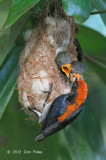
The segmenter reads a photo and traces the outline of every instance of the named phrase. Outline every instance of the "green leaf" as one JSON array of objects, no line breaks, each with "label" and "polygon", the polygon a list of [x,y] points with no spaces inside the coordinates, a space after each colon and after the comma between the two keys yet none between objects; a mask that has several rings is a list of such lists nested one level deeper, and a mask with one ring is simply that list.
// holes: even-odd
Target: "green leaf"
[{"label": "green leaf", "polygon": [[3,1],[5,0],[0,0],[0,3]]},{"label": "green leaf", "polygon": [[10,27],[6,29],[4,28],[0,33],[0,66],[2,63],[9,51],[12,47],[14,43],[14,42],[22,29],[27,20],[29,16],[30,15],[23,15],[25,16],[21,16],[23,17],[19,19],[15,24]]},{"label": "green leaf", "polygon": [[59,140],[60,138],[59,145],[58,150],[59,148],[58,152],[58,155],[56,159],[57,160],[72,160],[72,156],[71,151],[67,143],[67,142],[66,138],[64,134],[64,130],[62,130],[58,132],[59,134],[59,138],[60,136]]},{"label": "green leaf", "polygon": [[59,148],[59,156],[57,160],[72,160],[72,158],[69,151],[67,147],[63,145],[60,145]]},{"label": "green leaf", "polygon": [[72,16],[74,16],[78,22],[79,21],[81,23],[82,23],[88,18],[90,14],[91,8],[90,0],[79,0],[81,1],[77,0],[62,0],[63,8],[67,15]]},{"label": "green leaf", "polygon": [[[105,105],[106,106],[105,102],[106,100],[105,101],[106,89],[106,85],[99,79],[97,74],[96,73],[91,71],[91,73],[90,71],[86,77],[89,90],[90,93],[88,99],[89,102],[92,102],[93,108],[94,109],[98,116],[98,118],[102,124],[102,120],[103,121],[106,123],[106,115],[105,117],[106,113],[106,109]],[[91,79],[91,77],[92,76],[95,78]],[[106,129],[106,124],[105,126]]]},{"label": "green leaf", "polygon": [[22,47],[18,47],[14,46],[6,58],[4,62],[0,68],[0,118],[1,118],[3,114],[10,99],[14,90],[14,88],[16,84],[17,73],[18,61],[19,54],[22,49]]},{"label": "green leaf", "polygon": [[40,1],[41,0],[26,0],[28,1],[24,0],[14,0],[12,3],[12,5],[9,12],[8,18],[6,23],[6,27],[8,27],[14,23],[24,14],[32,7]]},{"label": "green leaf", "polygon": [[[89,102],[92,102],[93,109],[94,109],[100,122],[101,126],[105,141],[105,147],[106,145],[106,97],[105,99],[106,95],[106,85],[104,84],[103,83],[99,78],[97,74],[91,71],[91,73],[90,71],[86,77],[89,90],[90,93],[88,99]],[[93,79],[90,78],[93,77]]]},{"label": "green leaf", "polygon": [[5,0],[1,2],[0,3],[0,30],[1,30],[5,23],[8,16],[8,12],[11,4],[12,2],[12,0]]},{"label": "green leaf", "polygon": [[[98,11],[106,10],[106,0],[92,0],[93,3],[95,7]],[[106,13],[100,15],[106,27]]]},{"label": "green leaf", "polygon": [[101,129],[100,124],[98,120],[97,115],[96,115],[92,105],[91,102],[88,101],[85,108],[84,109],[81,114],[79,118],[75,121],[69,127],[64,130],[67,140],[68,143],[72,154],[72,158],[76,160],[97,160],[97,156],[100,159],[104,159],[105,157],[105,148],[104,141]]},{"label": "green leaf", "polygon": [[81,26],[79,26],[79,34],[77,36],[78,39],[81,44],[83,50],[85,54],[94,55],[98,57],[106,58],[105,49],[106,51],[106,38],[99,33],[87,27]]},{"label": "green leaf", "polygon": [[[87,59],[87,64],[89,68],[89,72],[93,70],[97,73],[98,73],[98,74],[105,84],[106,82],[106,78],[105,74],[106,70],[106,64],[101,63],[100,61],[96,60],[96,58],[94,58],[90,55],[91,56],[85,56],[86,61]],[[105,63],[106,63],[106,62],[105,61]]]},{"label": "green leaf", "polygon": [[[101,77],[104,82],[106,82],[105,70],[106,56],[105,52],[106,50],[106,38],[102,36],[102,35],[97,32],[93,30],[83,26],[79,26],[79,33],[77,37],[80,43],[83,50],[84,54],[88,54],[85,57],[88,63],[89,67],[92,70],[96,71],[100,77]],[[90,60],[87,56],[91,57],[90,58],[94,59],[94,61]],[[95,59],[99,58],[98,59],[98,60]],[[103,60],[104,58],[104,62]],[[104,65],[104,69],[103,67]],[[97,62],[94,62],[95,61]]]},{"label": "green leaf", "polygon": [[40,0],[35,6],[33,9],[34,14],[38,17],[40,17],[40,13],[42,12],[42,9],[46,6],[44,5],[47,0]]}]

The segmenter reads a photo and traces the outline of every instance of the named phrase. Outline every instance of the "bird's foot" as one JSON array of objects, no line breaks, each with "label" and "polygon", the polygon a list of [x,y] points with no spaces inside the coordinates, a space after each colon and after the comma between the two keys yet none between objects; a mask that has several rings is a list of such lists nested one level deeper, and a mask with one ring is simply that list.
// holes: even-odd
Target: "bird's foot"
[{"label": "bird's foot", "polygon": [[48,93],[44,103],[43,104],[44,108],[46,106],[48,99],[52,91],[53,86],[53,82],[51,82],[49,87],[49,91],[41,91],[44,93]]}]

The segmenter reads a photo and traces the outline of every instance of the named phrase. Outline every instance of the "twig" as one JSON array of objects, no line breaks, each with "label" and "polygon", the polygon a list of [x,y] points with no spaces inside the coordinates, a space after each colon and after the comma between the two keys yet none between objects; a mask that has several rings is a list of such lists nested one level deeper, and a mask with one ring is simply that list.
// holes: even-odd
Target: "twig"
[{"label": "twig", "polygon": [[85,55],[85,58],[89,61],[100,67],[105,70],[106,70],[106,65],[95,59],[90,55]]},{"label": "twig", "polygon": [[106,10],[102,10],[104,11],[97,11],[89,13],[92,15],[99,14],[101,14],[106,13]]}]

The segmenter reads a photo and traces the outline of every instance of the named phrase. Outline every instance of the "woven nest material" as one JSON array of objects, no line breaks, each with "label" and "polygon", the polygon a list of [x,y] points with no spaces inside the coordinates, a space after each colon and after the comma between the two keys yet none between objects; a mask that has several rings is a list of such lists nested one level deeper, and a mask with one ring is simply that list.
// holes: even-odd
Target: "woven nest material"
[{"label": "woven nest material", "polygon": [[[58,68],[55,62],[55,58],[57,54],[57,48],[58,38],[56,37],[59,37],[58,32],[56,34],[55,41],[51,44],[49,35],[48,31],[48,27],[51,27],[43,23],[39,23],[41,24],[37,28],[32,31],[32,34],[27,42],[23,51],[21,52],[19,62],[19,69],[17,83],[18,92],[19,96],[19,100],[23,107],[27,109],[28,107],[32,107],[42,113],[44,107],[43,105],[47,96],[47,94],[41,91],[48,91],[49,89],[50,83],[53,82],[53,87],[52,92],[47,102],[48,104],[52,101],[57,97],[63,94],[67,94],[71,91],[71,87],[69,82],[61,72]],[[67,50],[71,55],[73,60],[77,60],[77,54],[76,47],[74,43],[74,38],[75,32],[72,25],[70,23],[74,24],[73,23],[73,18],[70,22],[69,19],[65,19],[70,26],[70,31],[69,29],[70,35],[70,44],[68,44],[68,50]],[[58,30],[58,26],[56,25],[57,28],[56,31]],[[61,20],[65,20],[63,19],[61,18]],[[58,21],[58,20],[59,19],[55,20]]]}]

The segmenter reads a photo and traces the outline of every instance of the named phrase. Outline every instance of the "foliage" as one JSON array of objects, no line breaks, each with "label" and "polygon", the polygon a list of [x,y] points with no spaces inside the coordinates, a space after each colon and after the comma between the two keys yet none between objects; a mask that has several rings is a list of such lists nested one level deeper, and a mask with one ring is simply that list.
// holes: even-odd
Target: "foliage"
[{"label": "foliage", "polygon": [[62,2],[64,10],[67,14],[68,15],[75,16],[75,17],[79,22],[83,22],[88,18],[90,14],[91,8],[90,0],[79,0],[81,1],[77,0],[69,0],[65,1],[67,0],[62,0]]},{"label": "foliage", "polygon": [[[17,0],[0,0],[0,118],[2,117],[0,124],[0,143],[1,147],[0,154],[0,158],[5,157],[5,159],[19,159],[21,155],[6,154],[7,150],[11,150],[18,149],[24,151],[24,149],[31,150],[42,150],[44,154],[40,155],[34,154],[29,155],[21,154],[23,160],[24,159],[29,158],[34,160],[34,157],[46,159],[55,159],[60,160],[65,159],[69,160],[73,159],[77,160],[94,160],[99,159],[103,160],[105,156],[105,149],[104,142],[106,126],[106,109],[105,105],[106,85],[106,78],[105,74],[106,70],[106,38],[101,35],[95,31],[86,27],[79,25],[79,33],[77,37],[81,45],[84,52],[86,61],[85,78],[87,82],[89,90],[88,98],[83,112],[79,118],[71,125],[63,131],[62,131],[57,134],[50,137],[43,142],[39,143],[35,143],[34,140],[40,129],[38,125],[24,120],[25,116],[22,111],[18,112],[20,104],[19,105],[17,91],[14,89],[16,85],[17,70],[19,54],[22,49],[25,42],[22,38],[23,33],[28,29],[34,28],[38,22],[39,16],[44,6],[44,2],[47,0],[29,0],[25,1]],[[106,10],[106,0],[62,0],[63,8],[65,12],[69,15],[74,16],[79,23],[83,23],[90,15],[92,8],[98,10]],[[100,14],[101,18],[106,26],[106,14]]]},{"label": "foliage", "polygon": [[[93,3],[95,8],[99,11],[102,10],[100,11],[105,10],[106,10],[106,1],[104,0],[92,0],[92,4]],[[100,15],[106,27],[106,14],[102,14]]]},{"label": "foliage", "polygon": [[1,67],[0,76],[0,92],[1,90],[0,95],[0,119],[2,115],[3,114],[6,107],[13,93],[16,83],[17,74],[18,62],[19,54],[22,48],[23,47],[18,47],[15,45],[10,52],[3,63]]}]

